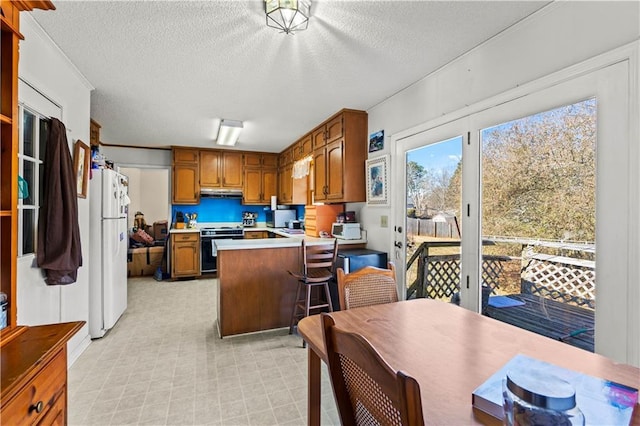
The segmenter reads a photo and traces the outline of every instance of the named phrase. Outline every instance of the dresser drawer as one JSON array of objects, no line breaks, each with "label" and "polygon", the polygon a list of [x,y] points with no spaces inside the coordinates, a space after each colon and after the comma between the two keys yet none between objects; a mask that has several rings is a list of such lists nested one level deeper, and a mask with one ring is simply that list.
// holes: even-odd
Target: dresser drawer
[{"label": "dresser drawer", "polygon": [[[65,385],[66,381],[66,351],[63,347],[54,358],[37,373],[34,378],[25,385],[20,393],[3,407],[1,412],[2,424],[12,425],[35,424],[44,419],[48,414],[52,407],[57,407],[58,412],[63,407],[63,419],[66,403]],[[54,412],[51,419],[57,418]]]}]

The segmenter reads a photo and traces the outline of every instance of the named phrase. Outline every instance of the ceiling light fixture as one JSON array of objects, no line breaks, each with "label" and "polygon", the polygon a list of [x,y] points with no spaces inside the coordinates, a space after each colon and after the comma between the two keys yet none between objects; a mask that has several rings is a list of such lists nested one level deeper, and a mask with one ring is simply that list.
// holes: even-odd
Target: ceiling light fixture
[{"label": "ceiling light fixture", "polygon": [[219,127],[218,134],[216,140],[217,145],[231,146],[235,145],[243,128],[243,121],[222,119]]},{"label": "ceiling light fixture", "polygon": [[291,34],[295,31],[299,31],[307,29],[308,21],[310,14],[310,0],[265,0],[265,9],[267,26],[278,29],[287,34]]}]

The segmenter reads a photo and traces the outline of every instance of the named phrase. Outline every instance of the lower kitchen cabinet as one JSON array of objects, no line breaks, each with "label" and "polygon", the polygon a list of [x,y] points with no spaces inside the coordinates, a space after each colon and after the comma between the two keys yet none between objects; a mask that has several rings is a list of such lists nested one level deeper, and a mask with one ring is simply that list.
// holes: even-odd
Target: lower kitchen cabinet
[{"label": "lower kitchen cabinet", "polygon": [[22,327],[14,338],[3,344],[1,349],[2,365],[0,374],[1,386],[0,417],[4,425],[38,424],[42,426],[51,425],[65,425],[67,421],[67,358],[66,343],[86,323],[81,321],[30,327]]},{"label": "lower kitchen cabinet", "polygon": [[268,238],[269,236],[269,232],[267,231],[263,231],[253,230],[249,231],[245,229],[244,234],[244,239],[259,239]]},{"label": "lower kitchen cabinet", "polygon": [[200,233],[196,231],[192,232],[181,232],[171,233],[171,278],[192,277],[201,276],[200,257]]}]

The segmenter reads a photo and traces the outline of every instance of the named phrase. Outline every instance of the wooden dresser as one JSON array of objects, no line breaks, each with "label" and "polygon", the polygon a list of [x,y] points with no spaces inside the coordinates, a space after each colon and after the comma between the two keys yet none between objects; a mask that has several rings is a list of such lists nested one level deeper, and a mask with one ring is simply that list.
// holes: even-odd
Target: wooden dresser
[{"label": "wooden dresser", "polygon": [[81,321],[30,327],[20,327],[11,340],[1,346],[0,393],[0,417],[2,424],[11,425],[36,424],[41,425],[67,425],[67,356],[66,343],[85,323]]}]

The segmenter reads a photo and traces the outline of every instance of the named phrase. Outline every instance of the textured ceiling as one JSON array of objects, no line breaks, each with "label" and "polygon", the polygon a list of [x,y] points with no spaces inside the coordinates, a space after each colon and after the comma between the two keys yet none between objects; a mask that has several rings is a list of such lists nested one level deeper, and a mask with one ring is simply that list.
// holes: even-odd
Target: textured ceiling
[{"label": "textured ceiling", "polygon": [[240,1],[54,1],[57,11],[35,11],[31,14],[95,88],[91,96],[91,117],[102,125],[101,141],[108,144],[143,146],[167,146],[174,145],[213,147],[219,118],[242,120],[246,124],[236,149],[279,152],[342,107],[367,110],[547,4],[549,1],[442,1],[313,1],[308,30],[288,36],[266,26],[262,0]]}]

